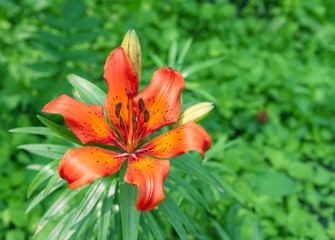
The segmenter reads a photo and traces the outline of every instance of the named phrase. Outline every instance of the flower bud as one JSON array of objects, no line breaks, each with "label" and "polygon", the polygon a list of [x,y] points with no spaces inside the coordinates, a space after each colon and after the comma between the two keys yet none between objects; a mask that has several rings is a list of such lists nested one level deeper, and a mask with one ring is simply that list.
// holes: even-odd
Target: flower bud
[{"label": "flower bud", "polygon": [[198,122],[206,117],[214,107],[214,104],[211,102],[201,102],[190,107],[180,114],[178,121],[174,124],[172,128],[175,128],[180,126],[190,121]]},{"label": "flower bud", "polygon": [[138,78],[139,80],[141,76],[142,66],[142,55],[141,48],[138,37],[134,29],[129,29],[125,36],[121,45],[121,46],[127,55],[131,62],[136,72]]}]

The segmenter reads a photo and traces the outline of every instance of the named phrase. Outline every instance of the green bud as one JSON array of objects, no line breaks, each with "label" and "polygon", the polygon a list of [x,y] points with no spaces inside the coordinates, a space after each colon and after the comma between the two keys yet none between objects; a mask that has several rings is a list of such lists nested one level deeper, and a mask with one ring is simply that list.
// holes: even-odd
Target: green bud
[{"label": "green bud", "polygon": [[138,37],[134,29],[129,29],[125,36],[121,45],[121,46],[127,55],[131,62],[136,72],[138,78],[139,80],[141,76],[142,66],[142,55],[141,48]]},{"label": "green bud", "polygon": [[211,102],[201,102],[190,107],[180,114],[178,121],[174,124],[172,128],[175,128],[180,126],[190,121],[198,122],[206,117],[214,107],[214,104]]}]

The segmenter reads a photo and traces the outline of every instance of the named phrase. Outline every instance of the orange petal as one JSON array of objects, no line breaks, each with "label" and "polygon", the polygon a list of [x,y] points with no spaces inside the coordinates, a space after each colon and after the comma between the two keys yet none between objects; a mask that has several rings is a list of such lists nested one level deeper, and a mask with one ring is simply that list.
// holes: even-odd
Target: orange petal
[{"label": "orange petal", "polygon": [[164,133],[150,141],[141,147],[139,151],[143,154],[149,155],[154,157],[163,158],[169,158],[177,156],[183,154],[188,151],[193,150],[199,151],[204,159],[204,152],[208,150],[211,146],[212,141],[206,130],[199,125],[192,121],[191,121],[177,128]]},{"label": "orange petal", "polygon": [[66,123],[71,130],[78,138],[83,144],[94,143],[100,143],[112,145],[117,146],[113,139],[119,139],[115,132],[111,128],[106,119],[103,111],[103,107],[99,105],[89,105],[76,100],[66,95],[61,95],[61,96],[47,104],[42,111],[48,113],[61,114],[63,117]]},{"label": "orange petal", "polygon": [[130,88],[134,91],[134,95],[136,95],[138,91],[138,86],[139,82],[135,71],[129,59],[122,48],[120,47],[113,50],[108,57],[105,64],[104,71],[104,77],[108,85],[108,91],[105,103],[106,112],[109,119],[112,123],[125,138],[125,127],[120,127],[120,119],[115,115],[116,106],[120,103],[122,104],[121,108],[119,112],[123,122],[129,127],[128,116],[128,111],[127,106],[128,100],[127,93]]},{"label": "orange petal", "polygon": [[[144,108],[148,110],[149,116],[148,122],[144,123],[144,113],[140,114],[138,110],[139,120],[138,136],[143,135],[140,140],[148,136],[156,130],[171,123],[175,123],[178,119],[180,112],[181,107],[180,98],[181,93],[184,88],[185,84],[184,80],[182,76],[179,72],[168,67],[164,67],[159,69],[154,73],[151,81],[149,85],[138,94],[134,100],[134,104],[137,106],[135,108],[140,109],[138,101],[142,97],[144,104]],[[143,127],[146,131],[142,134],[141,133]]]},{"label": "orange petal", "polygon": [[90,183],[99,178],[111,175],[117,172],[121,168],[123,161],[128,157],[116,157],[121,155],[119,153],[110,151],[97,147],[83,147],[76,149],[71,149],[67,151],[61,160],[58,168],[59,174],[63,179],[67,180],[71,189],[78,188]]},{"label": "orange petal", "polygon": [[138,187],[138,196],[136,202],[136,209],[140,211],[150,211],[160,203],[165,197],[163,188],[163,184],[169,172],[170,168],[170,164],[169,160],[160,160],[151,158],[141,155],[136,155],[138,159],[135,159],[131,156],[128,161],[128,166],[125,175],[124,180],[130,184],[136,184]]}]

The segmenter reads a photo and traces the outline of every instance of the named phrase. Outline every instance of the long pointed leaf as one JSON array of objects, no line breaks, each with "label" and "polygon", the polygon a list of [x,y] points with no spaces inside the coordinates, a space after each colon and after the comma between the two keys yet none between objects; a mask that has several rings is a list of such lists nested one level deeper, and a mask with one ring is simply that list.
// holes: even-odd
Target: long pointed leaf
[{"label": "long pointed leaf", "polygon": [[107,186],[108,192],[106,193],[106,197],[103,199],[101,209],[101,213],[99,221],[98,230],[98,240],[104,240],[108,239],[108,232],[110,224],[110,218],[112,209],[112,205],[114,201],[115,187],[115,185],[111,185],[111,182],[109,181]]},{"label": "long pointed leaf", "polygon": [[209,210],[209,206],[207,202],[195,188],[188,182],[176,174],[174,172],[170,171],[168,178],[172,180],[174,182],[180,187],[187,191],[190,195],[205,207],[207,211],[211,211]]},{"label": "long pointed leaf", "polygon": [[68,129],[47,119],[41,116],[37,115],[37,118],[45,125],[57,134],[64,138],[73,142],[80,145],[83,145],[73,133]]},{"label": "long pointed leaf", "polygon": [[62,157],[69,148],[67,146],[52,144],[24,144],[26,145],[22,145],[18,146],[18,149],[23,149],[34,154],[44,157],[52,159],[55,159],[62,158]]},{"label": "long pointed leaf", "polygon": [[218,58],[212,59],[198,63],[195,64],[182,71],[182,74],[184,78],[185,78],[194,73],[200,71],[204,69],[212,66],[218,63],[226,58],[227,57],[220,57]]},{"label": "long pointed leaf", "polygon": [[59,135],[56,134],[48,128],[44,127],[20,127],[22,128],[18,128],[10,129],[9,132],[16,133],[26,133],[39,135],[52,136],[54,137]]},{"label": "long pointed leaf", "polygon": [[45,190],[43,190],[36,195],[29,204],[25,212],[25,214],[27,214],[38,204],[48,195],[49,195],[56,190],[65,184],[65,181],[59,181],[61,182],[57,182],[51,189],[45,197]]},{"label": "long pointed leaf", "polygon": [[106,97],[106,93],[104,92],[99,88],[95,85],[85,79],[78,76],[74,74],[71,74],[67,76],[67,77],[70,83],[75,89],[79,95],[82,100],[87,104],[94,105],[100,105],[104,106],[104,102]]},{"label": "long pointed leaf", "polygon": [[58,165],[60,160],[56,160],[51,162],[40,170],[36,175],[29,186],[27,192],[27,197],[30,198],[30,197],[35,190],[47,179],[56,172],[57,168]]},{"label": "long pointed leaf", "polygon": [[62,231],[60,238],[61,239],[65,240],[70,239],[73,234],[77,231],[78,225],[80,225],[82,220],[91,212],[96,205],[101,196],[106,188],[106,183],[104,178],[100,178],[92,183],[92,184],[81,201],[79,205],[74,209],[76,209],[74,213],[68,223]]},{"label": "long pointed leaf", "polygon": [[142,215],[146,221],[148,226],[150,227],[151,231],[153,234],[155,239],[159,240],[163,240],[166,239],[165,235],[163,231],[159,225],[156,221],[154,217],[151,213],[150,211],[143,213]]},{"label": "long pointed leaf", "polygon": [[215,179],[209,171],[202,165],[197,162],[197,161],[190,157],[186,154],[173,158],[170,159],[171,164],[178,169],[192,176],[197,177],[203,180],[204,180],[215,188],[223,193],[225,191],[224,190],[221,185],[217,183]]},{"label": "long pointed leaf", "polygon": [[41,219],[35,232],[34,236],[36,236],[46,225],[52,218],[55,215],[61,211],[82,189],[76,189],[74,190],[68,189],[63,192],[63,193],[52,206],[49,207],[49,209],[44,215]]},{"label": "long pointed leaf", "polygon": [[166,202],[166,197],[159,205],[159,207],[162,212],[164,216],[170,223],[173,227],[177,233],[180,239],[185,240],[189,239],[188,238],[182,223],[179,218],[176,218],[176,217],[173,213],[170,206]]},{"label": "long pointed leaf", "polygon": [[122,228],[123,240],[136,240],[138,235],[140,212],[136,210],[135,206],[136,202],[137,192],[137,188],[129,184],[123,180],[126,171],[127,165],[127,161],[125,161],[122,166],[120,170],[119,176],[120,198],[120,202],[121,218]]}]

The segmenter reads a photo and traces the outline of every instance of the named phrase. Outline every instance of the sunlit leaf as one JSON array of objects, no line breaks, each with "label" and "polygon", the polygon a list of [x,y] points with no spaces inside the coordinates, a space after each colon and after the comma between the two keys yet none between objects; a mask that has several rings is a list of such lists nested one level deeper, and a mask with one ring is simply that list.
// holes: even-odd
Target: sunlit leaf
[{"label": "sunlit leaf", "polygon": [[77,144],[82,145],[83,145],[73,133],[68,129],[47,119],[41,116],[37,115],[37,118],[45,125],[53,131],[60,136]]},{"label": "sunlit leaf", "polygon": [[137,188],[131,185],[124,181],[124,175],[126,171],[127,166],[127,162],[124,162],[121,168],[119,173],[120,203],[121,218],[122,228],[123,239],[132,240],[136,240],[138,235],[139,224],[140,212],[136,210],[135,206],[136,204],[137,192]]},{"label": "sunlit leaf", "polygon": [[58,165],[60,160],[55,160],[51,162],[39,171],[34,178],[28,188],[27,193],[27,197],[30,198],[30,197],[35,190],[47,179],[54,174],[57,170]]},{"label": "sunlit leaf", "polygon": [[53,159],[55,159],[62,158],[62,157],[69,148],[67,146],[52,144],[24,144],[26,145],[22,145],[18,146],[19,149],[23,149],[34,154],[48,158]]},{"label": "sunlit leaf", "polygon": [[68,80],[78,93],[81,99],[86,103],[92,105],[100,105],[104,106],[104,102],[106,97],[106,93],[105,93],[99,88],[90,82],[76,75],[72,74],[71,74],[69,75],[68,76]]}]

